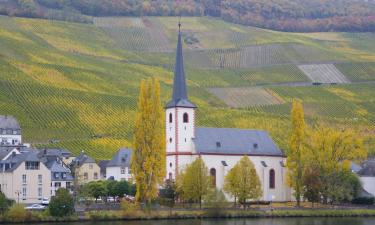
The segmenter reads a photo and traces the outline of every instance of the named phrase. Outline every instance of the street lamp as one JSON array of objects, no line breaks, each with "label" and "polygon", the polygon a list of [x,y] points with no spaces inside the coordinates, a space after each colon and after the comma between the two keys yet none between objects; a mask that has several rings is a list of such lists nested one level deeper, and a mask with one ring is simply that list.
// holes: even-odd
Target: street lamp
[{"label": "street lamp", "polygon": [[17,203],[19,203],[19,197],[21,192],[18,190],[16,190],[15,193],[17,196]]}]

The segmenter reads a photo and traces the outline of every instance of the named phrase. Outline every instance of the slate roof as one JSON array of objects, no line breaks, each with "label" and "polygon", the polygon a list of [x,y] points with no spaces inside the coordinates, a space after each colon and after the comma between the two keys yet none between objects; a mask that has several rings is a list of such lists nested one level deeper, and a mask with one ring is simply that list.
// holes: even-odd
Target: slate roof
[{"label": "slate roof", "polygon": [[[176,55],[175,66],[174,75],[173,92],[172,99],[166,104],[166,108],[178,107],[195,108],[197,107],[193,104],[193,103],[188,100],[187,89],[186,85],[185,76],[183,57],[181,34],[180,29],[179,29],[177,46]],[[180,28],[181,24],[179,24]]]},{"label": "slate roof", "polygon": [[0,129],[6,129],[19,130],[21,129],[19,124],[17,120],[12,116],[2,115],[0,115]]},{"label": "slate roof", "polygon": [[64,157],[71,156],[71,152],[65,149],[55,148],[57,149],[52,148],[54,149],[44,149],[40,150],[43,155],[48,156],[53,156]]},{"label": "slate roof", "polygon": [[132,150],[127,148],[120,148],[113,157],[106,165],[106,167],[129,167],[131,158]]},{"label": "slate roof", "polygon": [[21,163],[25,161],[40,162],[40,160],[38,157],[38,151],[27,151],[29,152],[24,152],[20,154],[15,154],[17,155],[12,156],[5,160],[2,160],[0,163],[5,163],[10,164],[13,166],[5,171],[7,172],[9,172],[13,171],[18,168],[18,167]]},{"label": "slate roof", "polygon": [[366,176],[375,177],[375,159],[370,159],[366,161],[360,166],[363,168],[356,173],[360,176]]},{"label": "slate roof", "polygon": [[82,153],[72,161],[73,164],[79,166],[83,165],[85,163],[97,163],[92,158],[87,155],[83,153]]},{"label": "slate roof", "polygon": [[230,128],[212,128],[200,127],[196,129],[196,138],[194,139],[195,147],[197,153],[218,154],[253,155],[276,156],[284,156],[283,152],[276,145],[266,131],[256,130],[250,130]]}]

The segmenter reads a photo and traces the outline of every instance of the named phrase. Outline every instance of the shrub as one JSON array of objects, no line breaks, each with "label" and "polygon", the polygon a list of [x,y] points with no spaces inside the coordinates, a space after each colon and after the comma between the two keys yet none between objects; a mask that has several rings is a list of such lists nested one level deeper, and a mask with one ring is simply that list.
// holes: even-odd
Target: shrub
[{"label": "shrub", "polygon": [[124,216],[130,215],[132,214],[139,209],[139,205],[138,207],[137,203],[130,202],[126,200],[122,200],[120,204],[120,207],[122,211]]},{"label": "shrub", "polygon": [[56,217],[62,217],[67,216],[73,214],[74,210],[74,203],[73,198],[67,189],[63,188],[61,188],[56,191],[56,196],[52,197],[48,208],[49,208],[50,215]]},{"label": "shrub", "polygon": [[353,205],[354,204],[369,205],[374,205],[375,199],[374,197],[359,197],[352,200]]},{"label": "shrub", "polygon": [[24,207],[24,205],[20,204],[16,204],[12,205],[7,213],[7,219],[8,219],[13,222],[23,222],[30,218],[31,214],[31,213],[27,211]]},{"label": "shrub", "polygon": [[7,199],[5,195],[0,190],[0,213],[2,213],[6,212],[13,203],[13,200],[11,200]]}]

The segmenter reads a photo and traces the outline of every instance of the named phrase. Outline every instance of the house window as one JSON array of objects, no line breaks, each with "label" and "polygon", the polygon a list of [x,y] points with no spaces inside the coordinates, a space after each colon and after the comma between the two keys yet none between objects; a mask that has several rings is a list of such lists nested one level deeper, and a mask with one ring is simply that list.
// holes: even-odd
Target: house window
[{"label": "house window", "polygon": [[172,167],[172,163],[170,163],[169,166]]},{"label": "house window", "polygon": [[93,169],[93,164],[89,164],[89,169]]},{"label": "house window", "polygon": [[25,169],[28,170],[39,170],[39,162],[27,161],[25,164]]},{"label": "house window", "polygon": [[26,184],[26,174],[23,174],[22,177],[22,183],[25,184]]},{"label": "house window", "polygon": [[172,143],[172,138],[169,138],[169,142]]},{"label": "house window", "polygon": [[59,182],[55,182],[55,185],[53,185],[57,188],[60,188],[61,187],[61,183]]},{"label": "house window", "polygon": [[121,167],[121,174],[125,174],[125,167]]},{"label": "house window", "polygon": [[211,182],[212,186],[215,187],[216,187],[216,169],[215,168],[211,168],[210,170]]},{"label": "house window", "polygon": [[172,173],[169,173],[168,177],[169,181],[172,181]]},{"label": "house window", "polygon": [[172,117],[172,113],[170,113],[169,116],[169,123],[172,123],[173,119]]},{"label": "house window", "polygon": [[131,168],[129,166],[128,168],[128,174],[131,174],[132,172]]},{"label": "house window", "polygon": [[189,122],[189,118],[188,113],[184,113],[183,116],[183,123],[188,123]]},{"label": "house window", "polygon": [[275,173],[274,169],[271,169],[269,172],[269,187],[270,189],[274,189],[275,187]]},{"label": "house window", "polygon": [[219,148],[221,147],[221,143],[220,142],[216,142],[216,147]]},{"label": "house window", "polygon": [[66,177],[66,173],[62,173],[62,178],[65,179]]},{"label": "house window", "polygon": [[59,173],[55,172],[54,175],[55,178],[59,178]]},{"label": "house window", "polygon": [[71,188],[71,182],[66,182],[66,188],[69,189]]},{"label": "house window", "polygon": [[27,192],[27,191],[26,187],[23,187],[22,190],[22,199],[25,200],[26,200]]},{"label": "house window", "polygon": [[94,179],[98,179],[98,175],[95,171],[94,175]]},{"label": "house window", "polygon": [[42,187],[39,187],[38,190],[38,199],[41,200],[42,198]]},{"label": "house window", "polygon": [[88,180],[88,173],[86,171],[84,174],[84,180]]},{"label": "house window", "polygon": [[42,175],[39,174],[38,177],[38,184],[42,184]]}]

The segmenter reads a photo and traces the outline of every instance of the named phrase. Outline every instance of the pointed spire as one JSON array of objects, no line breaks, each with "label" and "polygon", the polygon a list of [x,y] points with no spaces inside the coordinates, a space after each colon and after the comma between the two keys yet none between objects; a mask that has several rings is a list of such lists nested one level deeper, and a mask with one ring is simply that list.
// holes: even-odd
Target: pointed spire
[{"label": "pointed spire", "polygon": [[176,57],[174,74],[174,78],[173,91],[172,100],[168,103],[166,107],[168,108],[175,107],[184,107],[195,108],[196,106],[188,100],[187,90],[185,76],[183,57],[182,45],[181,30],[181,24],[179,20],[178,27],[179,31],[178,32],[178,40],[177,44]]}]

